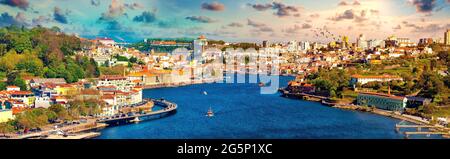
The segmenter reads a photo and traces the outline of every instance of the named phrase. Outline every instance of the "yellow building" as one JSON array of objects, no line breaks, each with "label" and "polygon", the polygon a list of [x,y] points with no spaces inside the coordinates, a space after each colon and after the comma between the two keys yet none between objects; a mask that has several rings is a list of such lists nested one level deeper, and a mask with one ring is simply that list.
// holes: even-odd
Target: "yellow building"
[{"label": "yellow building", "polygon": [[13,110],[0,110],[0,123],[2,122],[6,122],[11,119],[15,119],[14,118],[12,111]]},{"label": "yellow building", "polygon": [[56,91],[58,95],[66,96],[70,95],[74,95],[78,93],[78,89],[74,86],[67,84],[62,84],[64,85],[59,85],[55,88],[55,92]]}]

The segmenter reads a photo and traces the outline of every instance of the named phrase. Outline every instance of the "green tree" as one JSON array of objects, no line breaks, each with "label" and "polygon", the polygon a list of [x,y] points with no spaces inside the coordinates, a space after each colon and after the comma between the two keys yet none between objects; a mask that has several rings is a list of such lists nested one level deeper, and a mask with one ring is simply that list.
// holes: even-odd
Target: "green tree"
[{"label": "green tree", "polygon": [[13,125],[12,125],[8,122],[3,122],[1,123],[0,124],[0,133],[3,134],[4,137],[7,133],[11,133],[15,131],[15,129]]},{"label": "green tree", "polygon": [[0,90],[6,90],[7,85],[6,82],[0,82]]},{"label": "green tree", "polygon": [[51,105],[48,109],[56,114],[57,118],[63,120],[70,119],[70,116],[67,109],[62,105],[60,104],[53,104],[55,105]]},{"label": "green tree", "polygon": [[129,62],[133,63],[137,63],[138,59],[135,57],[131,57],[129,60]]}]

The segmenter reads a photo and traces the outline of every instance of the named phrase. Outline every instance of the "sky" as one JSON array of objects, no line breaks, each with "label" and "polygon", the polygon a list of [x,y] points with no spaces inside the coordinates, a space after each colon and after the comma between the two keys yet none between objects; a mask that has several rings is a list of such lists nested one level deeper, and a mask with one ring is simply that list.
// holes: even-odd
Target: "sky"
[{"label": "sky", "polygon": [[57,26],[67,33],[87,38],[108,37],[125,42],[134,42],[149,38],[197,37],[203,34],[209,39],[222,40],[233,42],[259,42],[266,40],[277,42],[284,42],[292,40],[303,41],[315,41],[326,42],[340,39],[344,36],[350,37],[350,42],[355,41],[357,36],[364,34],[367,39],[384,39],[392,34],[398,37],[407,37],[416,42],[420,38],[443,38],[445,30],[450,29],[450,0],[0,0],[0,27],[14,25],[33,27],[39,25],[46,27]]}]

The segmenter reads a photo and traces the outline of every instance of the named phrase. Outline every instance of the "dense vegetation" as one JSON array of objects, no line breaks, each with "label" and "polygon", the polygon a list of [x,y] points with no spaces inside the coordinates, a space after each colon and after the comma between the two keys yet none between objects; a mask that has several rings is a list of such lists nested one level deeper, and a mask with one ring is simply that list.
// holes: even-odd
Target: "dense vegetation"
[{"label": "dense vegetation", "polygon": [[[76,56],[75,53],[82,50],[82,49],[91,44],[81,41],[78,37],[61,33],[58,28],[55,27],[51,29],[41,27],[37,27],[30,29],[12,26],[8,27],[0,28],[0,78],[7,78],[6,84],[15,84],[16,85],[22,83],[23,76],[32,76],[52,78],[65,78],[67,82],[75,82],[82,78],[97,77],[101,74],[95,61],[86,57]],[[0,84],[0,87],[5,84]]]}]

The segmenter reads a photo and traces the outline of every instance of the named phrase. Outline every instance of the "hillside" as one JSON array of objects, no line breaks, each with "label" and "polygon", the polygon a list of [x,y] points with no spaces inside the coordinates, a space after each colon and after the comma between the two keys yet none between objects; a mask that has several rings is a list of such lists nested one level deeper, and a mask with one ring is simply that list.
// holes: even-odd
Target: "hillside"
[{"label": "hillside", "polygon": [[58,27],[49,28],[37,27],[30,29],[11,26],[9,27],[0,28],[0,79],[6,79],[0,82],[0,89],[4,89],[4,85],[17,85],[24,88],[24,84],[23,79],[25,76],[29,77],[64,78],[68,82],[75,82],[83,78],[94,77],[98,77],[100,73],[95,61],[86,57],[76,56],[75,52],[80,51],[85,47],[91,45],[75,36],[62,33]]}]

